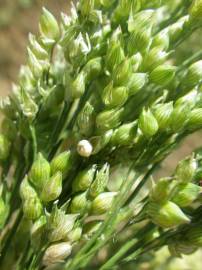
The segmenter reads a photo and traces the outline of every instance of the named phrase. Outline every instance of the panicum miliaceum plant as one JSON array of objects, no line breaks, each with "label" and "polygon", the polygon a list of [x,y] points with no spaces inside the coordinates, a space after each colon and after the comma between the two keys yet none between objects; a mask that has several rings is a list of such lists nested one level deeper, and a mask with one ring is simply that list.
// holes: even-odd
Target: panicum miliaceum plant
[{"label": "panicum miliaceum plant", "polygon": [[197,52],[178,66],[174,66],[178,46],[202,25],[202,0],[161,1],[157,0],[80,0],[75,7],[72,3],[71,16],[63,14],[60,26],[49,10],[43,9],[39,24],[39,36],[29,34],[27,65],[22,67],[20,71],[18,84],[13,85],[12,94],[1,101],[1,109],[4,115],[1,128],[0,141],[1,181],[0,196],[0,268],[8,270],[64,269],[68,270],[85,269],[138,269],[138,264],[162,246],[168,246],[172,257],[191,253],[202,246],[202,206],[201,201],[202,153],[198,151],[180,161],[172,175],[146,185],[153,172],[167,155],[189,134],[202,128],[202,51]]}]

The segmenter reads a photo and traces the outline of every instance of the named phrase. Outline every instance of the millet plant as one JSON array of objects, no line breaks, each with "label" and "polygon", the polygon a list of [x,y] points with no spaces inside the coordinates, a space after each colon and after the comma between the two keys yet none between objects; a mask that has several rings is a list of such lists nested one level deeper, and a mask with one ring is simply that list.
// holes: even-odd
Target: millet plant
[{"label": "millet plant", "polygon": [[76,5],[72,4],[71,15],[62,14],[60,24],[47,9],[43,8],[40,19],[38,35],[30,34],[27,50],[27,65],[21,67],[18,83],[13,85],[12,92],[9,96],[1,100],[0,107],[4,117],[1,124],[0,149],[1,176],[0,182],[0,269],[36,270],[41,269],[61,269],[65,270],[90,269],[138,269],[141,262],[163,246],[168,246],[172,257],[192,253],[202,246],[202,206],[201,201],[202,154],[199,149],[179,162],[171,175],[160,179],[152,179],[153,172],[159,168],[161,163],[186,136],[202,128],[202,50],[188,57],[176,67],[176,55],[180,44],[186,41],[193,32],[202,26],[202,0],[181,0],[177,1],[159,0],[80,0]]}]

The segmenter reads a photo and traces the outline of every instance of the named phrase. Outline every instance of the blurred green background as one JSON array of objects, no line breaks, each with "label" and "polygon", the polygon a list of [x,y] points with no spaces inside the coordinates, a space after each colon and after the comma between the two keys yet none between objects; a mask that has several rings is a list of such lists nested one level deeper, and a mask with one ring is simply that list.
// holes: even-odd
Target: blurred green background
[{"label": "blurred green background", "polygon": [[[70,0],[0,0],[0,95],[3,96],[8,95],[11,88],[11,84],[17,80],[17,76],[20,65],[25,63],[26,55],[27,36],[29,32],[36,33],[38,30],[38,20],[42,6],[46,6],[55,16],[59,18],[61,12],[68,12],[70,8]],[[152,264],[144,263],[140,270],[201,270],[201,260],[202,252],[199,251],[191,256],[186,256],[182,259],[167,260],[168,252],[166,248],[159,251]],[[192,150],[201,145],[201,133],[196,133],[185,140],[183,144],[170,156],[164,161],[160,170],[154,177],[156,178],[163,175],[168,175],[176,165],[177,161],[190,154]],[[186,57],[191,55],[197,50],[202,48],[202,29],[193,34],[186,43],[183,44],[178,48],[176,57],[177,61],[176,65],[187,58]]]}]

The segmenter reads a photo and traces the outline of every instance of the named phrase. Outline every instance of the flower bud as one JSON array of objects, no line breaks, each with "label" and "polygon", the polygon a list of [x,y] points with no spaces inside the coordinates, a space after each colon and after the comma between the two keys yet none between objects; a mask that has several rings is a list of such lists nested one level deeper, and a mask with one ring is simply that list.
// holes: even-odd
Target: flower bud
[{"label": "flower bud", "polygon": [[168,50],[170,41],[169,40],[169,36],[167,31],[165,30],[164,30],[160,32],[156,35],[154,37],[152,41],[151,49],[152,48],[158,47],[161,48],[162,50],[166,50],[164,51]]},{"label": "flower bud", "polygon": [[29,41],[31,50],[37,58],[38,59],[43,60],[48,59],[49,56],[47,51],[42,47],[40,43],[39,43],[34,35],[30,33],[29,36]]},{"label": "flower bud", "polygon": [[124,108],[119,108],[121,109],[115,109],[107,110],[103,111],[97,115],[96,122],[97,127],[99,130],[106,131],[115,128],[120,125],[121,121],[121,117],[123,113]]},{"label": "flower bud", "polygon": [[193,245],[197,247],[202,247],[202,224],[198,224],[198,225],[193,226],[195,227],[190,227],[190,229],[186,232],[185,236],[188,241]]},{"label": "flower bud", "polygon": [[129,88],[129,94],[130,96],[134,95],[144,87],[148,81],[148,75],[145,73],[133,73],[130,77],[127,87]]},{"label": "flower bud", "polygon": [[32,198],[36,198],[37,197],[37,193],[33,187],[31,185],[28,180],[28,179],[27,175],[26,175],[20,185],[20,195],[22,200],[24,201]]},{"label": "flower bud", "polygon": [[10,152],[11,144],[10,142],[5,135],[1,134],[0,135],[0,161],[5,161],[8,157]]},{"label": "flower bud", "polygon": [[42,189],[46,182],[50,177],[50,166],[49,162],[45,159],[41,153],[38,153],[37,157],[32,166],[29,174],[29,178],[32,183],[39,189]]},{"label": "flower bud", "polygon": [[85,76],[83,72],[80,72],[76,78],[72,83],[71,87],[71,91],[72,97],[76,99],[77,98],[79,98],[84,94],[85,90]]},{"label": "flower bud", "polygon": [[112,77],[113,77],[114,85],[117,86],[124,86],[127,82],[130,76],[131,76],[132,70],[131,59],[126,59],[121,63],[114,69]]},{"label": "flower bud", "polygon": [[75,222],[78,216],[77,214],[65,214],[65,212],[63,210],[59,209],[55,206],[51,213],[47,217],[47,228],[48,238],[50,242],[60,241],[61,240],[66,238],[68,233],[73,229]]},{"label": "flower bud", "polygon": [[172,201],[178,205],[178,206],[183,207],[190,206],[192,202],[194,202],[198,197],[202,191],[201,187],[192,183],[181,183],[177,188],[173,197],[172,196]]},{"label": "flower bud", "polygon": [[187,125],[187,129],[189,130],[193,130],[200,129],[202,126],[202,108],[197,108],[193,110],[192,110],[189,115],[189,119]]},{"label": "flower bud", "polygon": [[40,217],[42,213],[42,205],[38,197],[36,196],[37,197],[32,197],[27,199],[23,201],[23,210],[24,216],[28,219],[34,220]]},{"label": "flower bud", "polygon": [[79,7],[82,15],[85,17],[85,16],[89,16],[89,15],[94,8],[94,1],[96,0],[81,0],[80,3]]},{"label": "flower bud", "polygon": [[189,218],[185,215],[179,207],[175,204],[172,202],[168,201],[163,204],[160,204],[155,202],[151,202],[149,203],[147,208],[147,212],[151,219],[153,223],[154,223],[161,227],[166,228],[170,228],[175,227],[180,225],[185,224],[190,222]]},{"label": "flower bud", "polygon": [[56,244],[52,245],[46,249],[45,253],[43,257],[43,265],[48,266],[54,265],[55,264],[64,262],[65,259],[71,254],[72,248],[71,244],[67,242],[63,242]]},{"label": "flower bud", "polygon": [[100,193],[104,192],[105,189],[107,185],[109,178],[109,166],[107,163],[100,169],[102,170],[97,171],[95,179],[91,185],[90,188],[89,192],[90,196],[94,198],[97,197]]},{"label": "flower bud", "polygon": [[1,230],[4,226],[4,224],[7,218],[8,212],[9,209],[7,207],[0,194],[0,228]]},{"label": "flower bud", "polygon": [[40,18],[39,28],[40,30],[41,35],[54,40],[56,41],[58,40],[60,36],[60,32],[58,24],[55,18],[47,9],[43,8],[41,17]]},{"label": "flower bud", "polygon": [[91,210],[92,214],[97,215],[105,214],[111,208],[114,198],[117,194],[117,192],[106,192],[99,194],[93,201],[91,206]]},{"label": "flower bud", "polygon": [[138,125],[139,123],[139,128],[140,128],[143,134],[144,135],[149,138],[150,137],[154,136],[158,131],[158,123],[156,119],[152,113],[149,109],[147,110],[143,109],[143,110],[139,118]]},{"label": "flower bud", "polygon": [[80,227],[76,227],[76,228],[72,230],[72,231],[68,233],[67,237],[69,241],[73,242],[77,242],[79,239],[80,241],[80,239],[82,235],[82,228]]},{"label": "flower bud", "polygon": [[41,193],[41,198],[43,202],[49,202],[54,200],[58,198],[62,191],[62,173],[59,171],[53,175],[50,179],[51,180],[46,181],[46,184],[45,184]]},{"label": "flower bud", "polygon": [[188,69],[188,71],[183,81],[183,84],[187,86],[185,87],[190,87],[190,88],[195,86],[199,84],[202,80],[202,60],[199,61],[191,65]]},{"label": "flower bud", "polygon": [[105,106],[112,107],[119,107],[123,106],[126,101],[127,101],[128,97],[128,89],[125,87],[124,86],[120,87],[113,87],[113,83],[110,83],[109,85],[104,88],[102,95],[102,100],[105,105]]},{"label": "flower bud", "polygon": [[132,55],[138,52],[146,52],[149,47],[151,43],[151,28],[145,29],[146,30],[139,28],[137,31],[137,29],[131,33],[129,37],[128,44],[127,46],[129,55]]},{"label": "flower bud", "polygon": [[19,106],[22,111],[22,112],[26,118],[27,117],[29,120],[33,120],[35,117],[38,111],[38,106],[33,99],[29,93],[25,91],[25,90],[21,88],[20,90],[19,97]]},{"label": "flower bud", "polygon": [[87,197],[87,196],[86,192],[82,192],[84,193],[81,193],[75,196],[74,197],[71,202],[70,207],[71,214],[72,213],[82,213],[86,208],[88,204]]},{"label": "flower bud", "polygon": [[175,177],[180,181],[186,183],[191,182],[195,174],[197,167],[197,163],[196,159],[192,156],[190,157],[185,159],[179,162],[175,172]]},{"label": "flower bud", "polygon": [[61,172],[63,177],[64,178],[69,170],[70,169],[71,157],[71,153],[70,151],[66,151],[61,153],[54,158],[52,160],[50,164],[51,168],[51,175],[53,175],[57,173],[57,172]]},{"label": "flower bud", "polygon": [[143,64],[143,69],[146,70],[150,71],[154,70],[157,66],[162,65],[165,61],[169,54],[164,51],[160,48],[158,47],[154,47],[156,48],[151,49],[147,54],[144,59]]},{"label": "flower bud", "polygon": [[171,120],[170,119],[172,118],[170,118],[173,111],[173,102],[168,102],[170,103],[161,104],[157,104],[154,108],[153,112],[156,119],[158,123],[159,127],[159,129],[163,130],[169,128],[169,124]]},{"label": "flower bud", "polygon": [[[133,72],[137,72],[137,71],[141,65],[143,60],[143,58],[141,54],[139,53],[134,54],[130,59],[131,59],[132,70]],[[134,74],[130,75],[133,76],[133,75]]]},{"label": "flower bud", "polygon": [[137,123],[136,121],[131,123],[121,125],[118,129],[116,129],[112,137],[111,141],[113,145],[130,145],[133,141],[137,132]]},{"label": "flower bud", "polygon": [[164,86],[168,85],[173,79],[175,75],[176,67],[169,65],[162,65],[160,66],[159,66],[152,71],[149,77],[150,81],[155,84],[159,85]]},{"label": "flower bud", "polygon": [[86,76],[86,79],[89,81],[94,79],[100,75],[103,69],[102,64],[103,66],[102,59],[101,57],[96,57],[98,58],[94,58],[88,61],[86,65],[84,66],[83,71]]},{"label": "flower bud", "polygon": [[88,140],[82,140],[78,142],[77,147],[77,151],[79,155],[83,157],[87,157],[91,156],[93,149],[92,145],[91,144]]},{"label": "flower bud", "polygon": [[35,221],[31,229],[31,241],[32,245],[35,249],[36,251],[41,246],[43,239],[42,240],[43,236],[43,235],[45,231],[46,221],[46,216],[42,216],[37,220]]},{"label": "flower bud", "polygon": [[103,134],[100,136],[95,136],[91,138],[90,139],[90,143],[92,144],[93,148],[92,156],[93,155],[94,155],[101,151],[102,150],[107,146],[110,141],[113,134],[113,130],[109,130],[107,131]]},{"label": "flower bud", "polygon": [[90,186],[94,178],[96,170],[96,165],[93,165],[93,166],[80,172],[79,172],[77,176],[73,182],[72,186],[72,190],[75,192],[83,191],[87,190]]},{"label": "flower bud", "polygon": [[111,72],[112,72],[114,68],[120,64],[125,58],[125,56],[124,51],[119,41],[118,43],[112,42],[112,45],[110,42],[106,57],[106,63],[107,69]]},{"label": "flower bud", "polygon": [[170,123],[169,125],[172,131],[176,133],[177,132],[183,129],[183,128],[187,122],[189,118],[190,109],[189,106],[188,107],[186,103],[183,104],[175,106],[177,105],[175,105],[174,109],[170,117]]},{"label": "flower bud", "polygon": [[172,179],[168,178],[161,178],[154,186],[152,189],[151,195],[150,195],[152,200],[156,202],[163,203],[169,200],[169,199],[173,193],[176,187],[176,181],[172,181]]},{"label": "flower bud", "polygon": [[201,21],[202,15],[202,0],[194,0],[190,8],[189,13],[191,17],[193,20],[197,20]]}]

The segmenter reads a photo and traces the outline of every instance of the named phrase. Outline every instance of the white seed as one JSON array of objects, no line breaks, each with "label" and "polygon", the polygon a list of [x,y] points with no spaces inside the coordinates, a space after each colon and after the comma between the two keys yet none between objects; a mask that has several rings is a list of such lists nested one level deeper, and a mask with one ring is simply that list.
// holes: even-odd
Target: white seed
[{"label": "white seed", "polygon": [[77,147],[77,151],[79,154],[80,155],[84,157],[88,157],[92,154],[93,148],[91,144],[88,140],[81,140],[80,142],[79,140]]}]

